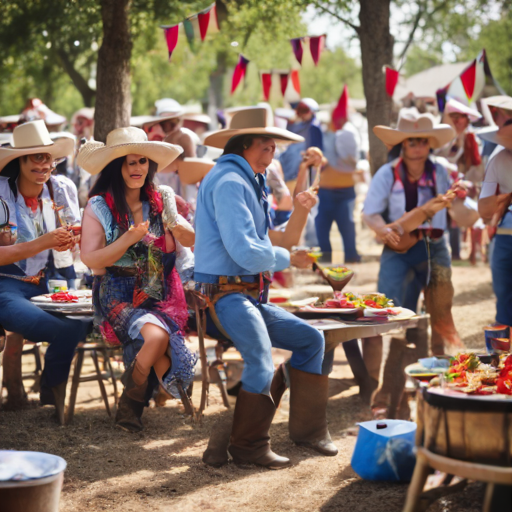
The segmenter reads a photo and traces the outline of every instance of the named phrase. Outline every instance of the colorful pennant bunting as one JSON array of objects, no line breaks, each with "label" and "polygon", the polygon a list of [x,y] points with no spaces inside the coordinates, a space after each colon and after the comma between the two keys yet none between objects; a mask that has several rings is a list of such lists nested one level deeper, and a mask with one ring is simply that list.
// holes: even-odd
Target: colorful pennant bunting
[{"label": "colorful pennant bunting", "polygon": [[176,47],[178,40],[179,25],[174,25],[176,26],[164,27],[164,33],[167,44],[168,49],[169,61],[171,60],[172,53]]},{"label": "colorful pennant bunting", "polygon": [[299,72],[298,70],[292,70],[291,73],[291,78],[292,84],[296,92],[300,95],[301,91],[300,81]]},{"label": "colorful pennant bunting", "polygon": [[204,41],[206,37],[210,20],[210,18],[211,8],[206,12],[204,12],[198,13],[198,19],[199,27],[200,31],[201,41]]},{"label": "colorful pennant bunting", "polygon": [[391,68],[386,66],[385,73],[386,91],[388,96],[392,97],[394,93],[399,77],[399,72]]},{"label": "colorful pennant bunting", "polygon": [[[183,21],[183,25],[186,37],[190,48],[193,53],[196,53],[197,49],[196,49],[194,23],[194,17],[190,17]],[[197,17],[196,18],[197,21]]]},{"label": "colorful pennant bunting", "polygon": [[282,95],[284,96],[288,85],[289,75],[289,73],[280,73],[280,83]]},{"label": "colorful pennant bunting", "polygon": [[476,72],[477,58],[460,74],[460,79],[469,102],[472,100],[475,88],[476,76]]},{"label": "colorful pennant bunting", "polygon": [[249,60],[244,57],[240,53],[238,62],[234,70],[233,77],[232,76],[231,94],[233,94],[237,88],[239,84],[245,75],[247,67]]},{"label": "colorful pennant bunting", "polygon": [[262,86],[263,90],[263,96],[266,102],[267,101],[268,101],[270,96],[270,92],[272,83],[272,77],[271,73],[261,73]]},{"label": "colorful pennant bunting", "polygon": [[310,37],[310,50],[315,66],[317,66],[320,58],[320,55],[324,47],[325,41],[325,34],[320,36]]},{"label": "colorful pennant bunting", "polygon": [[292,46],[293,52],[298,62],[302,65],[303,49],[302,42],[302,38],[296,38],[290,40]]},{"label": "colorful pennant bunting", "polygon": [[344,120],[348,119],[349,105],[349,97],[348,88],[346,84],[345,84],[337,105],[332,113],[332,121],[337,131],[342,128]]}]

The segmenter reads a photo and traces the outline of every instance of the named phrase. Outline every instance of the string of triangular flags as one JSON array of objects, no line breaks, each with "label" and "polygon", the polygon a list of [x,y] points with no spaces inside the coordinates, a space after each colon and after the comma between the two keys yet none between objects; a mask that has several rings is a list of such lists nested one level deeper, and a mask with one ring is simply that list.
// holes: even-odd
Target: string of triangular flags
[{"label": "string of triangular flags", "polygon": [[303,46],[304,43],[309,43],[310,50],[312,58],[314,62],[315,66],[318,65],[321,53],[325,46],[326,36],[325,34],[318,36],[309,36],[291,39],[290,41],[292,48],[294,54],[296,58],[300,65],[302,65],[303,51],[304,51]]},{"label": "string of triangular flags", "polygon": [[182,27],[192,52],[196,52],[198,48],[195,42],[199,39],[204,41],[208,33],[212,33],[219,32],[220,29],[218,21],[216,4],[214,3],[205,9],[184,19],[181,23],[171,26],[160,26],[164,31],[164,35],[167,43],[169,60],[170,61],[173,52],[177,46],[180,27]]}]

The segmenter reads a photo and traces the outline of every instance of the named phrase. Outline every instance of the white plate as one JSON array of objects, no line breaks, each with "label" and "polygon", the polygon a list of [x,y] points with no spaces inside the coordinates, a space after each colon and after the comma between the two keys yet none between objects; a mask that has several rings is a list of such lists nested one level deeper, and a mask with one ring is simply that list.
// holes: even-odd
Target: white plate
[{"label": "white plate", "polygon": [[316,308],[312,306],[307,305],[299,309],[303,312],[324,314],[328,313],[349,314],[357,312],[358,308]]},{"label": "white plate", "polygon": [[461,399],[467,399],[483,401],[489,401],[491,402],[496,401],[500,402],[505,401],[512,401],[512,396],[508,395],[501,394],[483,395],[477,395],[465,393],[464,392],[449,388],[431,387],[433,388],[428,388],[428,392],[433,394]]}]

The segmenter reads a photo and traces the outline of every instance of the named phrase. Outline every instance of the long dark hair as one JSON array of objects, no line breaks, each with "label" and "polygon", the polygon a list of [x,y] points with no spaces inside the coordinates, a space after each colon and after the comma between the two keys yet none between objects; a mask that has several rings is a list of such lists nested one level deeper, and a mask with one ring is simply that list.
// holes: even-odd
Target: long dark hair
[{"label": "long dark hair", "polygon": [[[21,171],[20,158],[25,160],[29,157],[25,155],[21,157],[16,158],[7,163],[5,167],[0,171],[2,176],[8,178],[8,183],[11,190],[16,199],[18,195],[18,191],[16,181],[18,178]],[[46,184],[49,191],[50,197],[53,201],[54,196],[53,189],[53,185],[51,181],[51,175]]]},{"label": "long dark hair", "polygon": [[243,156],[243,151],[251,147],[256,136],[250,135],[242,135],[233,137],[228,141],[224,149],[223,155],[232,154]]},{"label": "long dark hair", "polygon": [[[130,209],[126,201],[125,192],[126,186],[122,174],[122,166],[126,159],[126,157],[120,157],[107,164],[100,174],[95,184],[89,193],[89,198],[98,195],[111,194],[120,220],[123,228],[127,228]],[[149,164],[148,172],[143,186],[140,190],[140,197],[141,201],[149,201],[154,191],[153,179],[157,170],[158,164],[148,158]]]}]

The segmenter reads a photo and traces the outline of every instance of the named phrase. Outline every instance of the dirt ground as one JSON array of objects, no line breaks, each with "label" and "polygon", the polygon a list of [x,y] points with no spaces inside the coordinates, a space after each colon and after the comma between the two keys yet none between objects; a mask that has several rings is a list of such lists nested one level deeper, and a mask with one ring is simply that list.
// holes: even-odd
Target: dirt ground
[{"label": "dirt ground", "polygon": [[[115,428],[112,418],[107,416],[96,382],[80,385],[74,422],[65,428],[55,425],[52,408],[42,408],[37,405],[37,395],[30,393],[31,406],[20,412],[0,412],[0,448],[49,452],[63,457],[68,462],[60,509],[66,512],[93,512],[107,510],[123,512],[140,511],[221,511],[234,510],[243,512],[276,511],[367,512],[372,510],[387,512],[401,511],[408,485],[362,481],[351,469],[350,462],[356,441],[354,425],[369,418],[369,411],[359,400],[356,387],[342,349],[338,348],[333,374],[330,379],[330,399],[327,413],[332,437],[339,450],[339,455],[333,458],[323,457],[303,448],[296,447],[287,436],[287,400],[276,415],[271,431],[273,450],[293,460],[293,468],[275,472],[259,468],[241,469],[232,464],[217,470],[207,467],[200,461],[213,423],[224,411],[218,389],[213,385],[208,406],[202,425],[192,424],[177,401],[169,402],[165,407],[147,409],[143,418],[146,427],[143,433],[132,435]],[[454,313],[456,324],[465,343],[472,348],[483,347],[482,327],[493,320],[495,308],[489,268],[481,264],[475,269],[462,264],[453,268],[455,292]],[[431,505],[430,512],[467,512],[481,510],[485,486],[471,482],[464,491]],[[374,260],[356,266],[357,275],[350,287],[355,290],[375,290],[378,262]],[[200,386],[198,382],[194,391],[194,399],[197,404]],[[91,361],[87,361],[86,371],[93,369]],[[30,358],[25,358],[25,370],[31,363]],[[277,363],[284,355],[276,352]]]}]

